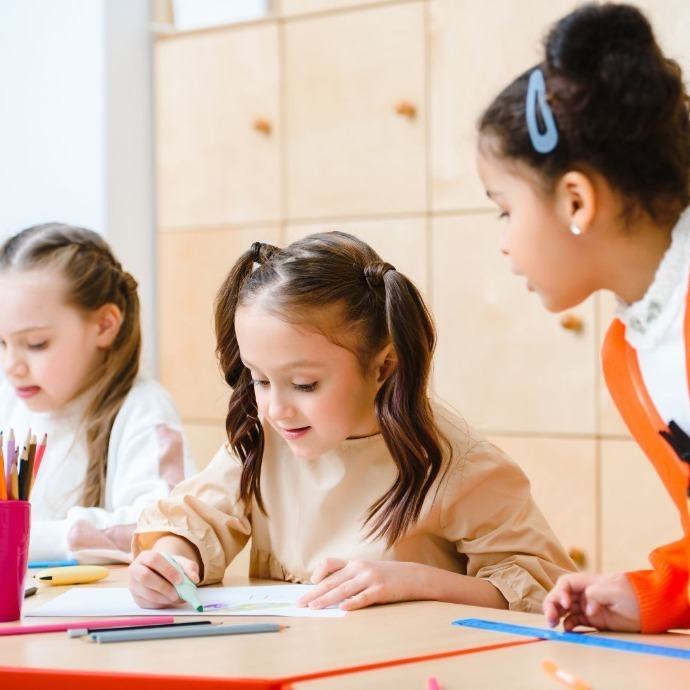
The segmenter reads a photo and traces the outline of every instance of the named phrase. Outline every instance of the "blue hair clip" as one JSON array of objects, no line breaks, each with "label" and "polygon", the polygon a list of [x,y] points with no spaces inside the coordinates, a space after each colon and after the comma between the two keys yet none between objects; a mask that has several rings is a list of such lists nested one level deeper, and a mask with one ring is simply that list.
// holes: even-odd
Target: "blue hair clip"
[{"label": "blue hair clip", "polygon": [[[528,87],[526,101],[526,121],[529,135],[533,146],[538,153],[545,154],[554,150],[558,142],[558,131],[553,113],[547,101],[545,79],[541,69],[537,68],[531,72]],[[537,115],[537,102],[539,106],[544,127],[544,132],[540,131]]]}]

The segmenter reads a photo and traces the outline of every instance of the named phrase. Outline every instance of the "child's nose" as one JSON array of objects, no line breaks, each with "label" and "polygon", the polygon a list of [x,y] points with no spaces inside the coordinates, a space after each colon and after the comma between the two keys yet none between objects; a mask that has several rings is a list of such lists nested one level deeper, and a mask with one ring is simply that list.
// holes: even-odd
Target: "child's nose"
[{"label": "child's nose", "polygon": [[269,415],[275,420],[279,420],[291,417],[293,412],[292,407],[284,394],[278,391],[273,388],[271,393],[271,397],[269,403]]}]

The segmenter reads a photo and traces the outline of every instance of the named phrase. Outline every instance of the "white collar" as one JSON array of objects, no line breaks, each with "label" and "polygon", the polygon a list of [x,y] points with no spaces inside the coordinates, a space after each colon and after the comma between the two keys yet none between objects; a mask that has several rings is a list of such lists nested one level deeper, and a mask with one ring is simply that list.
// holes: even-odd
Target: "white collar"
[{"label": "white collar", "polygon": [[654,279],[645,294],[639,301],[629,304],[618,296],[616,314],[626,327],[626,340],[636,349],[647,349],[655,347],[665,338],[669,329],[684,306],[687,289],[687,273],[690,260],[690,207],[681,214],[672,231],[671,242],[658,267]]}]

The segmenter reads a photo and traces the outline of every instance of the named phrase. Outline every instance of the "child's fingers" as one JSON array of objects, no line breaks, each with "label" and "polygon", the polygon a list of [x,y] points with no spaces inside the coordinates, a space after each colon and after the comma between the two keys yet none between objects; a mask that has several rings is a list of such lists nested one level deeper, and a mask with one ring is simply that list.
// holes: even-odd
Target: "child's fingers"
[{"label": "child's fingers", "polygon": [[177,596],[172,600],[159,591],[148,588],[139,583],[129,587],[135,601],[138,605],[144,608],[166,608],[174,604],[177,600]]},{"label": "child's fingers", "polygon": [[160,608],[169,606],[178,600],[178,595],[171,583],[143,563],[136,561],[129,568],[129,587],[135,601],[139,605],[146,608]]},{"label": "child's fingers", "polygon": [[564,610],[554,601],[544,600],[543,612],[551,628],[557,626],[564,614]]},{"label": "child's fingers", "polygon": [[341,570],[346,565],[347,561],[341,559],[327,558],[319,561],[312,575],[311,580],[313,584],[318,584],[334,573]]},{"label": "child's fingers", "polygon": [[142,587],[159,593],[171,601],[177,601],[178,596],[173,584],[182,582],[182,576],[161,554],[153,551],[148,551],[142,553],[131,565],[129,571],[130,582],[134,581]]},{"label": "child's fingers", "polygon": [[336,573],[332,574],[317,587],[313,593],[312,599],[307,605],[313,609],[319,609],[338,604],[345,600],[358,595],[366,588],[366,584],[360,578],[356,578],[351,574],[343,570]]}]

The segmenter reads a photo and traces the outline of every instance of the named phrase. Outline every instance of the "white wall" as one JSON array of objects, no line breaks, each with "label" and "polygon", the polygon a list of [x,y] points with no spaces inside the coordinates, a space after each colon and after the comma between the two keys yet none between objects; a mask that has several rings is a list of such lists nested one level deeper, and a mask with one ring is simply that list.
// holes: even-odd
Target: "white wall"
[{"label": "white wall", "polygon": [[0,240],[27,226],[48,221],[60,221],[91,228],[105,235],[123,264],[139,280],[144,336],[144,368],[153,371],[155,362],[154,194],[153,190],[151,36],[148,30],[150,2],[143,0],[0,0]]}]

